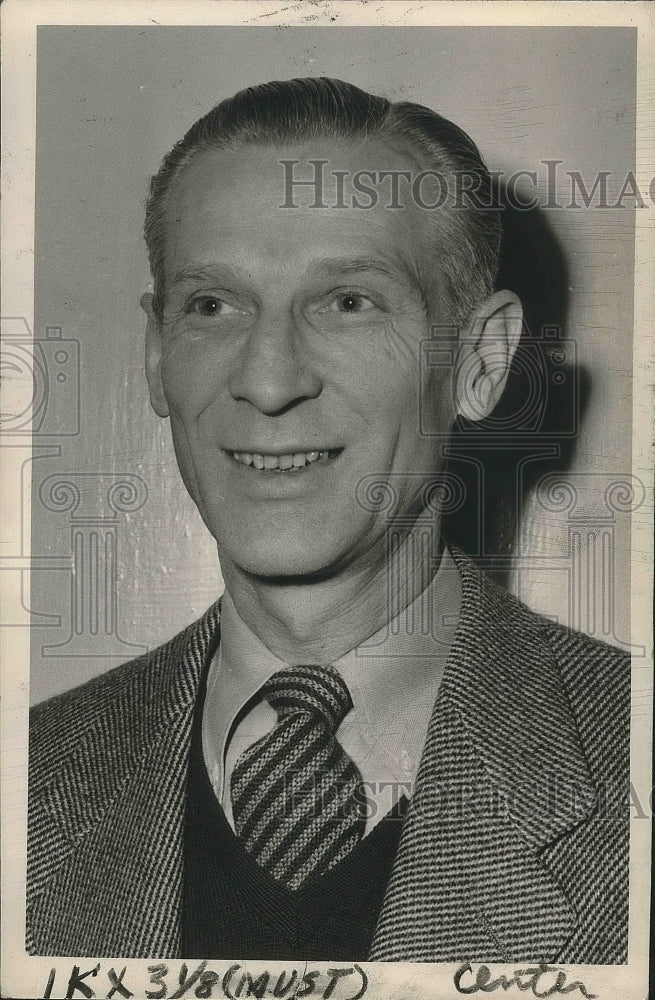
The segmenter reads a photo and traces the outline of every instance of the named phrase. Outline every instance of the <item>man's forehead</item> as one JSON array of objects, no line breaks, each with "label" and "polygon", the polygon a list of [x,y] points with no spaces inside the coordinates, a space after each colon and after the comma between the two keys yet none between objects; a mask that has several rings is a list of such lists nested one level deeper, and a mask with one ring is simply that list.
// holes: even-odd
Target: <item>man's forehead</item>
[{"label": "man's forehead", "polygon": [[273,197],[276,205],[298,209],[325,206],[340,208],[350,204],[356,195],[363,208],[370,207],[371,197],[363,195],[364,188],[380,187],[376,203],[382,200],[381,186],[395,174],[411,184],[423,169],[416,154],[409,147],[405,148],[380,138],[371,140],[339,137],[316,137],[311,140],[291,144],[259,145],[240,145],[235,148],[205,150],[196,154],[190,164],[181,171],[175,186],[179,195],[209,191],[227,198],[243,194]]},{"label": "man's forehead", "polygon": [[229,263],[254,275],[263,270],[282,271],[284,262],[293,273],[309,275],[310,264],[320,259],[324,275],[331,269],[345,276],[365,269],[408,281],[426,295],[439,280],[435,273],[433,222],[408,198],[399,209],[389,203],[388,177],[381,178],[382,173],[402,172],[411,179],[418,168],[412,156],[383,142],[328,138],[294,145],[254,146],[202,151],[179,177],[169,209],[165,267],[169,284],[197,262],[213,268],[216,262]]}]

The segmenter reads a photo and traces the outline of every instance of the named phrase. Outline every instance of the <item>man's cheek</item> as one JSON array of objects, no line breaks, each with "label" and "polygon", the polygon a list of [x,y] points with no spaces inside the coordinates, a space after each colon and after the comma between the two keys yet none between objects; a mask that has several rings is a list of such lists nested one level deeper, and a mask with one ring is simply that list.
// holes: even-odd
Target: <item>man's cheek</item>
[{"label": "man's cheek", "polygon": [[418,348],[421,338],[421,332],[416,324],[402,321],[398,319],[390,319],[380,328],[376,341],[377,361],[386,360],[399,374],[399,370],[405,372],[418,372]]},{"label": "man's cheek", "polygon": [[206,370],[203,374],[191,373],[181,365],[169,363],[162,370],[162,383],[171,414],[175,413],[177,419],[189,428],[198,422],[202,416],[212,405],[216,397],[216,392],[213,382]]}]

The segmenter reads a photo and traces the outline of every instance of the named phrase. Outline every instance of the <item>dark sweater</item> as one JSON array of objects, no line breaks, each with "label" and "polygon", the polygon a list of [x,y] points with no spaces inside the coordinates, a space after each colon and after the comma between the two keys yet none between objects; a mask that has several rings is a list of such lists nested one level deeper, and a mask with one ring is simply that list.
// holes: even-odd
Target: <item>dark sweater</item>
[{"label": "dark sweater", "polygon": [[189,768],[184,857],[182,954],[196,958],[363,960],[367,957],[399,841],[407,799],[403,799],[340,864],[321,877],[293,892],[258,866],[244,848],[230,826],[212,788],[203,759],[201,737],[202,697],[198,698]]}]

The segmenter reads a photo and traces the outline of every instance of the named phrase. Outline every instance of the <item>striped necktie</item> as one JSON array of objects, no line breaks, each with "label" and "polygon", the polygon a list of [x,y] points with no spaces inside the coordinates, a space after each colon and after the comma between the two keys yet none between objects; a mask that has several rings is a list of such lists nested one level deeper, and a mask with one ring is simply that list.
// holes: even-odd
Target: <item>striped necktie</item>
[{"label": "striped necktie", "polygon": [[278,722],[274,729],[244,752],[236,762],[231,778],[231,794],[236,832],[255,861],[278,881],[295,890],[333,868],[354,849],[363,835],[365,826],[360,772],[333,735],[352,705],[348,687],[333,667],[295,666],[278,671],[262,687],[261,694],[277,712]]}]

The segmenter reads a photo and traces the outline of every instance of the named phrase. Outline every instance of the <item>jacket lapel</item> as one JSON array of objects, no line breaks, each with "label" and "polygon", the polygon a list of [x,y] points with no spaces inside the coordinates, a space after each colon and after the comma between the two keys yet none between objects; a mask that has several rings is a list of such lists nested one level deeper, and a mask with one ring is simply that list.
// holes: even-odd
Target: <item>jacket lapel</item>
[{"label": "jacket lapel", "polygon": [[[218,644],[221,606],[217,603],[196,623],[165,646],[142,658],[141,662],[108,675],[96,698],[104,705],[89,707],[97,719],[46,791],[34,825],[42,842],[50,846],[50,862],[57,858],[56,876],[41,886],[27,906],[35,913],[34,926],[47,927],[47,943],[35,941],[36,950],[46,954],[80,954],[79,942],[84,939],[86,955],[172,956],[179,954],[182,881],[183,824],[188,756],[194,704],[204,665]],[[65,908],[56,904],[66,897]]]},{"label": "jacket lapel", "polygon": [[544,635],[544,622],[486,579],[461,552],[453,552],[462,577],[462,604],[460,621],[429,728],[413,796],[369,958],[390,961],[552,961],[575,928],[576,916],[564,892],[538,858],[540,848],[583,820],[593,808],[594,791],[558,666]]}]

